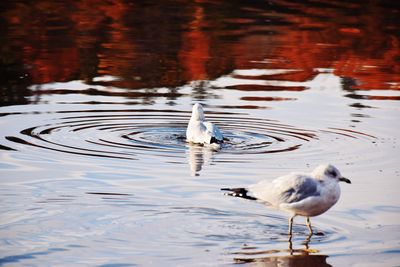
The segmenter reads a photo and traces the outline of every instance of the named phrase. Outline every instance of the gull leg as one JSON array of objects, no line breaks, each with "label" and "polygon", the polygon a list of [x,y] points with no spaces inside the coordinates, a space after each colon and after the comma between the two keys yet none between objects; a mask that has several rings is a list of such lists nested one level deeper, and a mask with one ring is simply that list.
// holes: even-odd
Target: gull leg
[{"label": "gull leg", "polygon": [[293,216],[289,218],[289,233],[288,233],[291,239],[292,235],[292,230],[293,220],[295,216]]},{"label": "gull leg", "polygon": [[307,226],[310,232],[310,236],[311,234],[312,236],[313,232],[311,225],[310,219],[311,218],[307,217],[306,222],[307,222]]},{"label": "gull leg", "polygon": [[288,242],[289,244],[288,250],[291,256],[292,255],[293,255],[294,250],[293,250],[292,235],[290,235],[289,238]]},{"label": "gull leg", "polygon": [[311,233],[310,233],[305,240],[303,244],[305,245],[305,250],[308,254],[309,250],[310,252],[309,248],[309,244],[311,240],[311,238],[313,234]]}]

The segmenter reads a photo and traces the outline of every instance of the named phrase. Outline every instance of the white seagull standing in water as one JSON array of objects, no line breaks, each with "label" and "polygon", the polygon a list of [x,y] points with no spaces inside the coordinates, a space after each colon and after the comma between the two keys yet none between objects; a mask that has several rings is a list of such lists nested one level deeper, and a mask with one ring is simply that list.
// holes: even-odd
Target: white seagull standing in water
[{"label": "white seagull standing in water", "polygon": [[289,219],[289,235],[292,236],[292,226],[294,217],[298,215],[307,217],[307,225],[312,236],[313,233],[310,221],[310,217],[322,214],[332,207],[338,200],[340,196],[340,188],[338,183],[341,181],[351,184],[350,180],[342,176],[337,168],[329,164],[325,164],[317,166],[311,174],[295,173],[291,173],[287,175],[279,177],[272,181],[264,180],[247,188],[222,188],[221,190],[229,191],[228,195],[252,200],[256,200],[267,205],[270,205],[278,209],[289,212],[291,215]]},{"label": "white seagull standing in water", "polygon": [[192,107],[192,113],[186,132],[186,139],[188,142],[200,144],[219,144],[223,143],[223,137],[220,131],[217,126],[209,122],[204,122],[205,118],[203,109],[201,104],[197,103]]}]

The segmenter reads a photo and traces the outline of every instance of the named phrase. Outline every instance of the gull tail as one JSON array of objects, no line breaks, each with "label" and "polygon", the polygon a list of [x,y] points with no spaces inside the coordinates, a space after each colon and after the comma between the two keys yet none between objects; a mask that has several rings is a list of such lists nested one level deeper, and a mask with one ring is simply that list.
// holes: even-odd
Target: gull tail
[{"label": "gull tail", "polygon": [[236,197],[238,197],[250,200],[257,200],[257,198],[248,195],[249,191],[247,189],[243,188],[221,188],[221,191],[228,191],[230,192],[224,194],[226,195]]}]

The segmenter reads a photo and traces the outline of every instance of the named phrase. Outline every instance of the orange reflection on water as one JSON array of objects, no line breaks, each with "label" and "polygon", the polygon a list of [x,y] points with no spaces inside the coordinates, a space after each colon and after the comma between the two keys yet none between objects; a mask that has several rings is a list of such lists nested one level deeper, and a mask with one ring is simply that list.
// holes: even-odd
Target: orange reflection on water
[{"label": "orange reflection on water", "polygon": [[[357,81],[352,88],[361,89],[400,89],[400,49],[398,32],[399,26],[395,19],[400,16],[399,9],[379,1],[373,1],[366,4],[356,2],[342,3],[321,0],[317,3],[295,3],[277,0],[270,5],[259,3],[242,2],[241,5],[223,2],[203,1],[177,1],[172,4],[163,2],[141,3],[117,0],[110,1],[86,0],[66,4],[52,1],[42,1],[26,4],[22,2],[9,3],[2,16],[7,25],[5,39],[1,46],[8,59],[29,74],[34,84],[81,79],[90,82],[95,76],[110,75],[121,77],[116,85],[127,88],[175,87],[196,80],[214,79],[222,75],[231,73],[235,69],[258,68],[296,69],[300,71],[263,78],[293,81],[310,81],[316,74],[316,68],[332,68],[336,75]],[[270,90],[267,86],[256,90]]]},{"label": "orange reflection on water", "polygon": [[209,39],[206,34],[202,31],[202,27],[204,22],[204,9],[200,6],[195,6],[194,9],[192,21],[188,24],[189,28],[187,32],[183,33],[182,40],[183,45],[179,53],[179,59],[182,64],[184,72],[183,76],[185,80],[206,80],[208,77],[206,69],[207,63],[210,57],[209,52],[209,45],[210,47]]}]

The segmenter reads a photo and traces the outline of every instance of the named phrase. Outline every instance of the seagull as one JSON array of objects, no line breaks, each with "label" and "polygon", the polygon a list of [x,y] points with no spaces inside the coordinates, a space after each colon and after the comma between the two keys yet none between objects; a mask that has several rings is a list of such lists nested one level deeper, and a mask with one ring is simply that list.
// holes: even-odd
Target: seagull
[{"label": "seagull", "polygon": [[255,200],[264,204],[290,213],[289,222],[289,236],[292,237],[292,230],[293,220],[295,216],[306,216],[307,226],[310,232],[310,236],[314,233],[311,226],[310,217],[321,215],[332,207],[338,200],[340,196],[340,188],[338,183],[342,181],[351,184],[350,180],[342,176],[338,169],[334,166],[330,164],[321,164],[314,169],[310,174],[304,173],[292,173],[277,178],[272,181],[267,180],[263,180],[256,184],[252,185],[247,188],[223,188],[220,190],[229,191],[227,195],[244,198],[251,200]]},{"label": "seagull", "polygon": [[193,105],[191,117],[186,131],[186,140],[191,143],[202,144],[219,144],[223,143],[223,137],[220,131],[217,126],[209,122],[204,122],[205,118],[203,108],[201,104],[197,103]]}]

